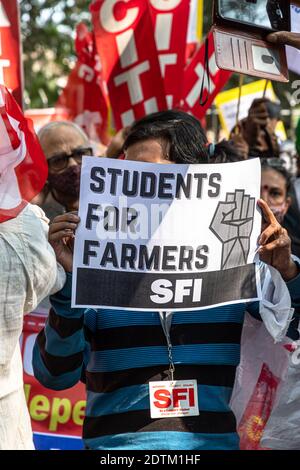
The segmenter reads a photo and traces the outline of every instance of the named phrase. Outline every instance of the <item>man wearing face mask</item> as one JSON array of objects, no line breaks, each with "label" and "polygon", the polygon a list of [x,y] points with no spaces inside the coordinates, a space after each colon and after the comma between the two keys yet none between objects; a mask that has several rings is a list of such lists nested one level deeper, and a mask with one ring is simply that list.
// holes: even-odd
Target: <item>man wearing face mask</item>
[{"label": "man wearing face mask", "polygon": [[47,215],[50,219],[66,210],[67,212],[78,210],[79,193],[80,183],[81,163],[83,155],[93,155],[93,150],[87,137],[81,128],[72,122],[63,121],[49,123],[40,130],[38,136],[43,150],[47,159],[49,172],[48,175],[48,180],[43,192],[42,198],[35,202],[42,206]]},{"label": "man wearing face mask", "polygon": [[277,123],[280,118],[280,105],[272,102],[266,98],[255,99],[251,105],[247,118],[241,120],[231,133],[231,140],[239,145],[243,144],[249,157],[269,158],[270,156],[279,157],[279,142],[275,131]]}]

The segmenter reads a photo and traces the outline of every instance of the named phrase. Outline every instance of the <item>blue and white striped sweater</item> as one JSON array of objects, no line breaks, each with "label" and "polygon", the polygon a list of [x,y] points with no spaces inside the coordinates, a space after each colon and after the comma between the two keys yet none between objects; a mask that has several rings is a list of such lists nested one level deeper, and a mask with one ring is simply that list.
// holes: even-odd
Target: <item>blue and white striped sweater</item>
[{"label": "blue and white striped sweater", "polygon": [[[197,379],[200,415],[197,417],[150,419],[148,383],[154,380],[168,380],[168,352],[158,313],[100,309],[71,309],[71,274],[68,279],[62,291],[51,298],[52,308],[45,328],[38,336],[34,349],[33,364],[35,375],[42,384],[49,388],[60,389],[71,387],[83,377],[87,387],[87,406],[83,434],[87,446],[96,449],[173,449],[177,450],[238,449],[235,419],[229,407],[230,398],[240,354],[240,339],[245,310],[258,317],[258,303],[246,304],[236,304],[192,312],[173,313],[171,333],[174,363],[176,367],[175,379]],[[290,291],[298,291],[298,303],[300,303],[299,280],[290,282]]]}]

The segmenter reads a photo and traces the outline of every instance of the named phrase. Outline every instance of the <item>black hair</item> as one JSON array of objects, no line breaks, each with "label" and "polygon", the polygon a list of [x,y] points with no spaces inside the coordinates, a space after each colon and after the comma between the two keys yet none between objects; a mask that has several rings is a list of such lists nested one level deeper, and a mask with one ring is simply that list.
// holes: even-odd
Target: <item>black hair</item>
[{"label": "black hair", "polygon": [[261,159],[261,165],[262,171],[265,170],[271,169],[276,171],[284,177],[286,182],[286,188],[287,196],[290,195],[292,188],[292,179],[290,174],[286,168],[285,166],[285,162],[279,158],[263,158],[265,159]]},{"label": "black hair", "polygon": [[233,143],[224,139],[215,145],[209,144],[214,146],[213,147],[212,155],[210,159],[211,163],[229,163],[241,161],[245,159],[236,148]]},{"label": "black hair", "polygon": [[167,151],[170,161],[177,163],[187,164],[200,163],[209,163],[208,142],[204,131],[199,121],[194,117],[180,110],[168,110],[165,111],[153,113],[145,117],[134,123],[124,143],[123,150],[126,151],[132,144],[154,138],[161,141],[163,145],[168,145]]}]

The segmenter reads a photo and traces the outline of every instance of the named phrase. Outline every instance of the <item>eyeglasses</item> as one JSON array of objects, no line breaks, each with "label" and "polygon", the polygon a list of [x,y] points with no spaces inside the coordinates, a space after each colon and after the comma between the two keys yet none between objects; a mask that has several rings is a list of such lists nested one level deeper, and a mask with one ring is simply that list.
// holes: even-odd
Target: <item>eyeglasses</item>
[{"label": "eyeglasses", "polygon": [[82,158],[84,155],[91,156],[93,155],[93,149],[89,147],[85,148],[80,147],[75,149],[69,154],[65,152],[59,153],[54,155],[48,159],[48,167],[50,171],[57,172],[61,171],[67,168],[70,157],[74,159],[79,166],[82,162]]}]

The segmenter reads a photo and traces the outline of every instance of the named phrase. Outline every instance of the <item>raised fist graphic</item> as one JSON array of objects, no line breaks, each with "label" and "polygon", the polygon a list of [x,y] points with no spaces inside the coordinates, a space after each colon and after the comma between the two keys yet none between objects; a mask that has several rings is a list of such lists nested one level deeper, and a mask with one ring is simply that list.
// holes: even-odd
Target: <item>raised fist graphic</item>
[{"label": "raised fist graphic", "polygon": [[219,240],[223,243],[221,267],[222,270],[247,264],[247,260],[250,247],[250,237],[252,232],[255,206],[255,199],[245,194],[244,190],[236,190],[235,193],[227,193],[225,202],[219,202],[210,226],[210,229]]}]

